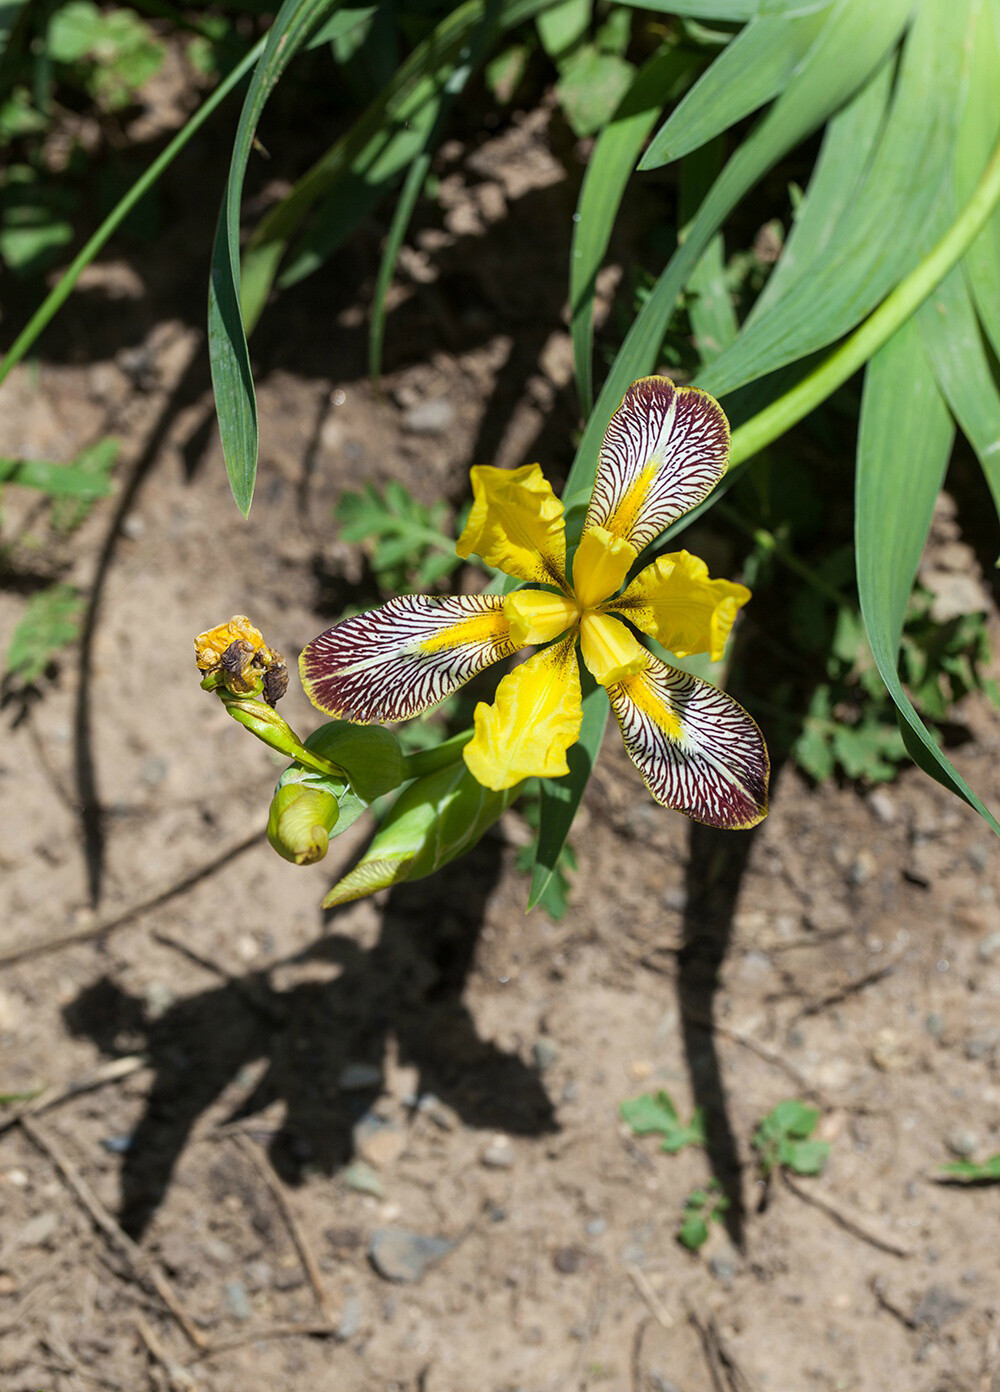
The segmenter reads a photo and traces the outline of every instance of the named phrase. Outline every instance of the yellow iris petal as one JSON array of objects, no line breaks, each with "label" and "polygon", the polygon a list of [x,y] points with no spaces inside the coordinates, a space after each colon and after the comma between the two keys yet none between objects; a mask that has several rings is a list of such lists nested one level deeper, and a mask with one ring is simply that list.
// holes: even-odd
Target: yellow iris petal
[{"label": "yellow iris petal", "polygon": [[650,656],[626,626],[617,620],[603,614],[589,613],[582,618],[580,630],[581,651],[585,663],[597,682],[603,686],[612,686],[645,669],[650,664]]},{"label": "yellow iris petal", "polygon": [[587,609],[603,602],[619,590],[637,554],[636,549],[626,540],[598,525],[584,532],[573,560],[573,589],[582,608]]},{"label": "yellow iris petal", "polygon": [[521,590],[507,596],[503,603],[503,614],[510,627],[510,637],[517,647],[547,643],[564,633],[579,617],[580,610],[576,602],[563,596],[540,591]]},{"label": "yellow iris petal", "polygon": [[721,658],[737,612],[750,598],[750,591],[743,585],[709,577],[705,562],[685,551],[662,556],[642,571],[620,598],[608,607],[624,615],[679,658],[707,651],[714,662]]},{"label": "yellow iris petal", "polygon": [[582,720],[581,690],[574,635],[538,653],[504,677],[498,687],[493,705],[479,704],[474,712],[475,734],[464,750],[465,763],[478,782],[495,791],[506,789],[531,776],[556,777],[569,773],[566,753],[579,737]]},{"label": "yellow iris petal", "polygon": [[511,470],[478,465],[470,470],[475,502],[465,528],[456,546],[457,555],[465,559],[475,552],[489,565],[499,568],[512,577],[531,582],[552,583],[566,591],[565,571],[566,553],[563,506],[536,463]]}]

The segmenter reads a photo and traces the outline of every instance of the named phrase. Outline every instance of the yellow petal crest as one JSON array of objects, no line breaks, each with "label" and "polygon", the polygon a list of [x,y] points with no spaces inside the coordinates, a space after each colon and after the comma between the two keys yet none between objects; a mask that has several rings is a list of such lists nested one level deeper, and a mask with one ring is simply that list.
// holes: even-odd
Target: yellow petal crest
[{"label": "yellow petal crest", "polygon": [[477,781],[496,792],[508,788],[530,776],[557,777],[569,773],[566,752],[578,739],[582,722],[582,698],[574,635],[538,653],[504,677],[498,687],[493,705],[480,703],[474,712],[475,734],[463,751],[466,765]]},{"label": "yellow petal crest", "polygon": [[587,609],[600,604],[618,591],[638,553],[635,548],[624,538],[613,535],[603,527],[596,526],[584,532],[573,560],[573,588],[582,609]]},{"label": "yellow petal crest", "polygon": [[590,612],[583,617],[580,631],[581,651],[585,663],[597,682],[603,686],[614,685],[643,670],[649,665],[650,656],[626,626],[607,615]]},{"label": "yellow petal crest", "polygon": [[579,605],[567,597],[542,591],[521,590],[508,595],[503,602],[503,614],[509,624],[511,638],[517,647],[547,643],[562,634],[579,619],[580,612]]},{"label": "yellow petal crest", "polygon": [[564,591],[568,589],[565,578],[566,550],[563,507],[537,463],[510,470],[487,466],[474,466],[470,472],[475,502],[456,546],[457,555],[465,559],[475,552],[487,563],[520,580],[554,584]]},{"label": "yellow petal crest", "polygon": [[709,578],[708,567],[701,559],[685,551],[663,555],[640,573],[620,598],[606,607],[624,615],[638,627],[652,636],[679,658],[707,651],[714,662],[721,658],[737,612],[751,597],[749,589],[738,583]]}]

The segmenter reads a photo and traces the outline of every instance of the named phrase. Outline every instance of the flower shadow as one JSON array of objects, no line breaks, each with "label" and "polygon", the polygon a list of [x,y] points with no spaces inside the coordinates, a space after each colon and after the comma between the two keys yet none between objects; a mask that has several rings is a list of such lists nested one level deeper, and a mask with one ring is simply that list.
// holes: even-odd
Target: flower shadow
[{"label": "flower shadow", "polygon": [[[131,1236],[140,1237],[163,1199],[178,1160],[200,1118],[244,1071],[265,1061],[256,1083],[226,1120],[249,1118],[280,1100],[285,1118],[270,1137],[271,1160],[286,1183],[300,1184],[306,1172],[332,1174],[351,1161],[354,1152],[353,1129],[383,1091],[386,1041],[394,1039],[399,1063],[418,1070],[414,1099],[433,1095],[455,1110],[465,1125],[536,1136],[555,1130],[554,1109],[535,1069],[481,1036],[462,995],[472,965],[486,904],[500,872],[501,843],[488,839],[452,875],[395,888],[387,900],[378,940],[368,949],[341,934],[328,935],[278,966],[307,977],[283,990],[275,987],[272,968],[228,979],[224,984],[177,1001],[153,1021],[142,1003],[107,975],[86,988],[63,1011],[73,1033],[91,1038],[110,1056],[140,1041],[153,1062],[154,1082],[122,1160],[120,1220]],[[335,977],[322,967],[339,967]]]}]

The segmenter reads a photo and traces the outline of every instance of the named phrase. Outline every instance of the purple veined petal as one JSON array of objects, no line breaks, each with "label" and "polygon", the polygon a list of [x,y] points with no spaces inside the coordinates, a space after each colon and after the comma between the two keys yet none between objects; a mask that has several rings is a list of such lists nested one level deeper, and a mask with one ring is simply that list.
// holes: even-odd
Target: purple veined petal
[{"label": "purple veined petal", "polygon": [[409,596],[394,598],[381,607],[344,620],[309,643],[299,657],[301,682],[311,702],[327,715],[360,723],[384,723],[408,719],[432,708],[485,668],[516,651],[500,595],[445,596]]},{"label": "purple veined petal", "polygon": [[730,696],[706,682],[651,658],[649,667],[608,689],[608,696],[621,730],[625,746],[653,797],[660,803],[683,812],[695,820],[718,828],[743,829],[756,825],[766,816],[770,765],[766,746],[757,724]]},{"label": "purple veined petal", "polygon": [[601,447],[594,486],[584,531],[600,526],[641,550],[672,522],[703,500],[725,473],[729,456],[730,434],[727,418],[716,400],[698,388],[677,388],[665,377],[647,377],[632,383],[610,422]]}]

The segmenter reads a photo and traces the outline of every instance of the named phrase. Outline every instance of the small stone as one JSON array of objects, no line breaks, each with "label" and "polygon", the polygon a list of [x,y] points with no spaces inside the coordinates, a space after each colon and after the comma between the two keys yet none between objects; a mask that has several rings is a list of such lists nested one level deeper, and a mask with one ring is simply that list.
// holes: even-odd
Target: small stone
[{"label": "small stone", "polygon": [[252,1316],[252,1309],[246,1289],[242,1282],[234,1281],[225,1284],[224,1291],[227,1304],[233,1317],[240,1321],[248,1321]]},{"label": "small stone", "polygon": [[902,1071],[914,1063],[916,1055],[912,1042],[904,1038],[890,1026],[886,1026],[877,1032],[871,1048],[871,1057],[876,1066],[883,1071],[888,1072]]},{"label": "small stone", "polygon": [[146,786],[150,788],[158,787],[166,778],[169,767],[168,761],[164,758],[156,756],[145,760],[139,769],[139,780]]},{"label": "small stone", "polygon": [[661,901],[665,909],[673,912],[680,913],[684,911],[688,902],[688,891],[682,887],[669,888],[661,895]]},{"label": "small stone", "polygon": [[142,517],[135,513],[130,513],[123,520],[121,524],[121,530],[125,537],[131,540],[138,540],[145,534],[146,526]]},{"label": "small stone", "polygon": [[246,1263],[244,1270],[245,1281],[250,1290],[255,1291],[269,1288],[274,1282],[274,1273],[270,1264],[262,1260],[254,1260]]},{"label": "small stone", "polygon": [[382,1070],[380,1066],[361,1062],[353,1062],[344,1066],[338,1078],[338,1086],[345,1091],[360,1091],[378,1087],[382,1081]]},{"label": "small stone", "polygon": [[668,1379],[662,1373],[652,1369],[648,1374],[648,1380],[653,1392],[681,1392],[676,1384]]},{"label": "small stone", "polygon": [[362,1322],[362,1306],[359,1297],[354,1294],[348,1294],[343,1301],[339,1320],[337,1325],[335,1337],[343,1342],[352,1338],[360,1331]]},{"label": "small stone", "polygon": [[54,1211],[46,1211],[31,1218],[23,1225],[17,1238],[17,1245],[23,1247],[45,1247],[56,1232],[59,1223],[58,1216]]},{"label": "small stone", "polygon": [[447,397],[441,396],[419,401],[405,412],[402,423],[403,429],[409,433],[420,435],[440,435],[450,428],[455,418],[455,407]]},{"label": "small stone", "polygon": [[943,1017],[939,1014],[935,1012],[930,1012],[925,1019],[925,1028],[928,1034],[935,1039],[941,1039],[945,1033],[946,1025]]},{"label": "small stone", "polygon": [[975,1132],[965,1128],[957,1128],[948,1135],[946,1142],[948,1149],[959,1158],[968,1158],[975,1152],[979,1144],[979,1138]]},{"label": "small stone", "polygon": [[537,1040],[533,1046],[533,1056],[535,1064],[541,1074],[549,1069],[558,1061],[559,1053],[557,1046],[550,1039],[542,1037]]},{"label": "small stone", "polygon": [[405,1151],[408,1141],[407,1133],[402,1128],[391,1123],[385,1123],[358,1136],[358,1128],[355,1128],[355,1144],[358,1152],[365,1161],[379,1169],[385,1169],[391,1166]]},{"label": "small stone", "polygon": [[489,1168],[506,1169],[513,1167],[515,1160],[515,1154],[508,1138],[498,1133],[480,1154],[480,1163]]},{"label": "small stone", "polygon": [[912,1316],[913,1324],[919,1326],[926,1325],[937,1331],[960,1314],[967,1306],[967,1302],[954,1297],[946,1287],[933,1284],[923,1295]]},{"label": "small stone", "polygon": [[147,1016],[150,1021],[155,1022],[162,1018],[174,1004],[175,996],[170,986],[160,981],[150,981],[143,992]]},{"label": "small stone", "polygon": [[371,1166],[361,1160],[346,1167],[341,1174],[346,1185],[354,1191],[367,1194],[379,1199],[384,1198],[386,1192],[381,1180]]},{"label": "small stone", "polygon": [[877,871],[877,861],[873,853],[865,847],[858,852],[849,869],[847,878],[850,884],[859,887],[869,882]]},{"label": "small stone", "polygon": [[19,1288],[16,1280],[10,1273],[4,1272],[0,1272],[0,1296],[9,1296],[15,1294]]},{"label": "small stone", "polygon": [[383,1228],[373,1231],[369,1247],[369,1257],[377,1273],[385,1279],[396,1282],[412,1283],[420,1280],[428,1268],[441,1260],[453,1250],[454,1243],[444,1238],[428,1236],[397,1228]]},{"label": "small stone", "polygon": [[721,1256],[713,1256],[709,1262],[709,1268],[713,1276],[725,1285],[731,1283],[735,1276],[736,1272],[734,1264],[726,1258]]},{"label": "small stone", "polygon": [[589,1220],[585,1226],[585,1230],[588,1236],[601,1236],[607,1229],[608,1225],[605,1219],[599,1218]]},{"label": "small stone", "polygon": [[101,1138],[100,1145],[111,1154],[125,1154],[131,1149],[134,1137],[130,1134],[119,1134]]},{"label": "small stone", "polygon": [[27,1186],[29,1181],[28,1175],[23,1169],[17,1168],[13,1168],[4,1172],[3,1178],[6,1182],[16,1187],[22,1188]]},{"label": "small stone", "polygon": [[573,1274],[578,1271],[585,1260],[585,1253],[579,1248],[571,1246],[558,1249],[553,1256],[553,1266],[556,1271],[562,1274]]},{"label": "small stone", "polygon": [[641,1059],[639,1060],[633,1060],[629,1065],[629,1072],[631,1077],[637,1082],[643,1082],[650,1078],[653,1072],[653,1065],[647,1060]]},{"label": "small stone", "polygon": [[214,1237],[206,1237],[201,1244],[204,1252],[211,1261],[220,1266],[229,1266],[235,1261],[235,1254],[231,1246],[221,1239]]},{"label": "small stone", "polygon": [[991,932],[979,942],[977,949],[977,955],[980,961],[987,963],[994,961],[1000,953],[1000,929]]},{"label": "small stone", "polygon": [[892,825],[897,819],[897,809],[893,798],[883,789],[878,788],[871,792],[867,799],[868,806],[878,822],[884,825]]}]

